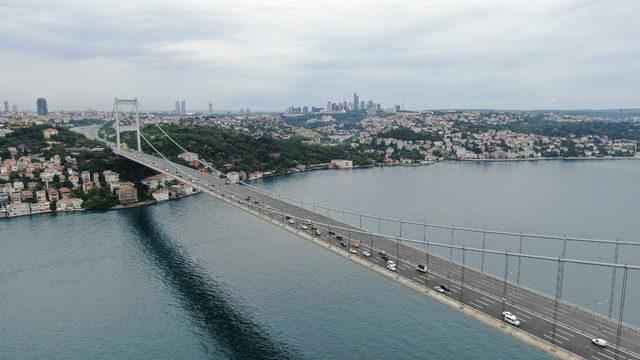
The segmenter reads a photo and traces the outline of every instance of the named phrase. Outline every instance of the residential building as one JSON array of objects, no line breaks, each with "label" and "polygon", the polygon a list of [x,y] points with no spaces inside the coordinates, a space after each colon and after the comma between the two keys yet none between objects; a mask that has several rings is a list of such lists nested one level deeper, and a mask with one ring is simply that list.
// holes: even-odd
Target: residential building
[{"label": "residential building", "polygon": [[119,174],[116,172],[109,170],[107,170],[103,172],[103,175],[107,184],[110,184],[115,182],[119,182]]},{"label": "residential building", "polygon": [[31,214],[34,214],[51,212],[51,207],[50,202],[46,201],[39,201],[41,202],[32,203],[30,204],[30,208]]},{"label": "residential building", "polygon": [[116,192],[117,192],[119,202],[124,205],[129,205],[138,202],[138,197],[137,190],[134,184],[130,182],[121,182]]},{"label": "residential building", "polygon": [[58,201],[59,199],[59,194],[58,190],[54,188],[50,188],[49,190],[48,188],[49,200],[52,201]]},{"label": "residential building", "polygon": [[83,200],[78,198],[69,198],[65,199],[62,199],[56,202],[56,211],[71,211],[82,210],[82,206]]},{"label": "residential building", "polygon": [[162,189],[158,189],[152,192],[152,194],[151,194],[154,199],[159,202],[169,200],[170,196],[170,194],[168,190],[163,188]]},{"label": "residential building", "polygon": [[233,171],[226,174],[226,177],[228,181],[234,183],[240,181],[240,174],[237,172]]},{"label": "residential building", "polygon": [[83,182],[82,189],[85,194],[87,193],[94,188],[94,186],[93,182],[89,181],[85,181],[87,182]]},{"label": "residential building", "polygon": [[58,130],[54,128],[48,128],[43,130],[43,135],[45,139],[49,139],[53,136],[59,135],[58,134]]},{"label": "residential building", "polygon": [[342,169],[348,168],[352,168],[353,166],[353,162],[350,160],[343,160],[337,159],[339,160],[331,160],[330,164],[331,164],[332,167]]},{"label": "residential building", "polygon": [[7,216],[10,217],[28,215],[32,214],[31,213],[31,209],[30,204],[26,203],[19,202],[15,202],[6,206]]}]

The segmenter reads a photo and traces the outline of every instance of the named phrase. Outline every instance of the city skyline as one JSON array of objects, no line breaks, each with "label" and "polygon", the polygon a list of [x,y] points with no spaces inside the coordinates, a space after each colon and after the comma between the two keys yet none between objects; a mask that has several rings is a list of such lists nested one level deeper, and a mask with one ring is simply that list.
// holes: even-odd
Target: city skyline
[{"label": "city skyline", "polygon": [[52,109],[107,109],[113,96],[144,98],[148,110],[167,110],[177,94],[205,112],[210,98],[215,98],[217,109],[238,109],[246,106],[263,111],[280,111],[293,104],[320,106],[328,99],[351,99],[355,88],[386,105],[404,102],[407,109],[487,108],[496,109],[567,109],[638,108],[636,92],[640,74],[640,45],[633,36],[640,31],[638,22],[618,20],[640,13],[640,4],[630,2],[545,1],[528,4],[489,2],[469,6],[459,2],[407,2],[400,5],[389,2],[305,3],[290,1],[247,1],[232,6],[219,2],[190,2],[174,5],[163,2],[103,1],[96,4],[56,2],[41,3],[29,0],[5,6],[5,30],[0,36],[0,67],[12,70],[4,75],[1,97],[23,109],[32,109],[36,98],[44,94]]}]

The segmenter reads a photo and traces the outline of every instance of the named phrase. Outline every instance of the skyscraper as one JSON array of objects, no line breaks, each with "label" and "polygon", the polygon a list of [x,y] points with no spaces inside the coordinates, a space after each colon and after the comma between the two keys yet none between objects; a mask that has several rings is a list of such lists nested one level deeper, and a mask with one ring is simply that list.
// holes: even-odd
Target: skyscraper
[{"label": "skyscraper", "polygon": [[177,99],[175,102],[175,112],[176,114],[180,114],[180,103]]},{"label": "skyscraper", "polygon": [[303,106],[303,114],[308,114],[309,110],[308,111],[308,106],[304,105],[306,106]]},{"label": "skyscraper", "polygon": [[19,112],[18,111],[18,109],[17,105],[13,105],[12,107],[12,111],[15,113]]},{"label": "skyscraper", "polygon": [[353,99],[353,109],[354,111],[358,111],[359,109],[359,97],[357,93],[358,92],[354,92]]},{"label": "skyscraper", "polygon": [[4,101],[4,110],[5,112],[9,112],[9,103],[8,101]]},{"label": "skyscraper", "polygon": [[47,102],[45,98],[38,98],[36,104],[37,102],[37,111],[38,115],[47,115],[48,113],[48,111]]},{"label": "skyscraper", "polygon": [[180,114],[181,114],[185,115],[186,113],[186,103],[183,99],[180,104]]},{"label": "skyscraper", "polygon": [[213,114],[213,105],[210,101],[209,104],[209,114]]}]

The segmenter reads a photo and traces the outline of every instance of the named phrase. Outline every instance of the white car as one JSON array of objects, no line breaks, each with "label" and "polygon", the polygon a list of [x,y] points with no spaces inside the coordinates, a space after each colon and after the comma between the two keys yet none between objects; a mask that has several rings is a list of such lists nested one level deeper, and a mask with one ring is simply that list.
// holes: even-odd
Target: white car
[{"label": "white car", "polygon": [[434,289],[436,291],[440,293],[445,293],[445,290],[439,286],[435,286]]},{"label": "white car", "polygon": [[362,254],[364,257],[369,257],[371,256],[369,252],[365,251],[363,251]]},{"label": "white car", "polygon": [[304,224],[302,224],[300,225],[301,229],[305,230],[309,228]]},{"label": "white car", "polygon": [[291,224],[294,224],[295,222],[295,220],[294,219],[290,219],[287,221]]},{"label": "white car", "polygon": [[389,270],[394,272],[398,270],[397,269],[395,265],[396,264],[389,264],[388,266],[387,264],[387,269],[389,269]]},{"label": "white car", "polygon": [[396,265],[393,261],[389,260],[388,259],[387,264],[391,266],[396,266]]},{"label": "white car", "polygon": [[321,234],[321,232],[320,231],[316,229],[315,231],[314,231],[317,236],[320,236]]},{"label": "white car", "polygon": [[603,348],[607,347],[608,345],[607,341],[603,339],[599,338],[595,338],[590,341],[593,343],[593,344]]},{"label": "white car", "polygon": [[506,322],[515,326],[519,326],[520,325],[520,321],[518,320],[516,316],[508,311],[504,311],[502,314],[503,316],[503,320]]},{"label": "white car", "polygon": [[354,254],[357,254],[357,250],[354,248],[350,248],[349,251]]}]

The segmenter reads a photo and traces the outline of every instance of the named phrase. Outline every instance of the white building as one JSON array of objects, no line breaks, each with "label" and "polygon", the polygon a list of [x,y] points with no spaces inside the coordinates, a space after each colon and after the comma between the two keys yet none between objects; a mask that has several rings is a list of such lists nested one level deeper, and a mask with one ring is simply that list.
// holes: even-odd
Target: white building
[{"label": "white building", "polygon": [[164,189],[158,189],[154,191],[153,191],[151,195],[156,201],[160,202],[169,200],[170,194],[168,190]]},{"label": "white building", "polygon": [[26,215],[30,215],[31,213],[31,208],[29,204],[27,203],[16,202],[11,204],[7,205],[6,209],[8,218],[9,217],[20,216]]},{"label": "white building", "polygon": [[50,203],[51,202],[45,201],[41,201],[39,202],[30,204],[30,210],[32,214],[51,212]]},{"label": "white building", "polygon": [[188,162],[197,161],[198,161],[199,157],[198,154],[190,152],[185,152],[178,155],[178,158]]},{"label": "white building", "polygon": [[82,206],[83,200],[78,198],[69,198],[65,199],[62,199],[56,202],[57,209],[55,210],[60,211],[67,211],[82,210]]},{"label": "white building", "polygon": [[240,175],[239,173],[234,171],[235,172],[230,172],[226,174],[226,177],[228,181],[234,183],[240,181]]},{"label": "white building", "polygon": [[331,160],[331,166],[335,168],[343,169],[348,168],[352,168],[353,166],[353,162],[350,160],[343,160],[339,159],[337,160]]}]

